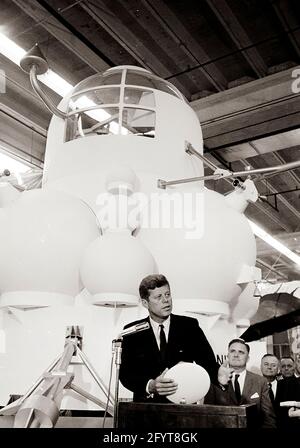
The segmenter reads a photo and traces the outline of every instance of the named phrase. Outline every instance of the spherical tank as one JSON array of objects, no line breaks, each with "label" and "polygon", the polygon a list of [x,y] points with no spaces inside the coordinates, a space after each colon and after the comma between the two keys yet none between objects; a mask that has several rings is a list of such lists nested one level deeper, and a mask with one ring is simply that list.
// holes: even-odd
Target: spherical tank
[{"label": "spherical tank", "polygon": [[1,305],[26,305],[26,299],[34,302],[34,298],[29,299],[28,292],[38,293],[36,297],[37,304],[43,305],[43,293],[48,294],[45,305],[51,304],[51,293],[54,301],[57,294],[66,299],[73,298],[82,288],[79,273],[80,258],[87,245],[99,235],[96,218],[92,211],[81,201],[64,193],[53,191],[32,190],[21,194],[19,199],[10,206],[2,209],[2,213],[0,237],[1,257],[0,262],[0,277]]},{"label": "spherical tank", "polygon": [[[243,266],[254,266],[256,257],[256,246],[254,236],[245,216],[232,208],[227,204],[223,196],[213,191],[205,189],[203,193],[198,194],[198,212],[194,203],[193,218],[190,222],[183,223],[182,228],[174,228],[158,229],[140,228],[138,234],[146,246],[150,248],[153,255],[157,262],[159,272],[164,272],[170,280],[174,299],[183,300],[187,304],[190,299],[194,302],[191,311],[207,313],[214,313],[229,314],[229,304],[243,291],[238,281]],[[197,229],[195,219],[197,219]]]}]

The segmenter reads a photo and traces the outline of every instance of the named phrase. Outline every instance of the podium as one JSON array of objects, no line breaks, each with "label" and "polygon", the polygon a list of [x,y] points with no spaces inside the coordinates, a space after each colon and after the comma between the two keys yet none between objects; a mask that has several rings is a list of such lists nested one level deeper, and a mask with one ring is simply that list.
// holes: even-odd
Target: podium
[{"label": "podium", "polygon": [[185,405],[158,403],[143,403],[124,401],[120,401],[118,407],[118,428],[129,430],[136,430],[140,431],[178,428],[250,428],[257,427],[257,410],[255,404],[236,406],[202,405]]}]

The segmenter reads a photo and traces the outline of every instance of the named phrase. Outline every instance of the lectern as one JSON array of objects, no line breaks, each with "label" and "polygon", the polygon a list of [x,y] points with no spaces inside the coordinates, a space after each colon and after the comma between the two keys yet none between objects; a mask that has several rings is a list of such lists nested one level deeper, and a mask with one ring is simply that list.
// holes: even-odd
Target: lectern
[{"label": "lectern", "polygon": [[118,428],[129,430],[136,430],[140,431],[177,428],[252,428],[258,426],[257,413],[256,404],[236,406],[202,405],[184,405],[159,403],[142,403],[123,401],[119,401],[118,424]]}]

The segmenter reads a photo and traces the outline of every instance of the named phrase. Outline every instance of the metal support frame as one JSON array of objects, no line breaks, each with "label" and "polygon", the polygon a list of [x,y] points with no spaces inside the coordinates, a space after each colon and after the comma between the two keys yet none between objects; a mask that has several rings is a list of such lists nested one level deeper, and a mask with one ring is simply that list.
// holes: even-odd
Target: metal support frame
[{"label": "metal support frame", "polygon": [[39,84],[37,77],[37,67],[35,64],[31,66],[30,71],[30,80],[33,90],[42,101],[49,111],[53,114],[63,119],[67,118],[67,114],[58,109],[52,102],[50,99],[42,89]]},{"label": "metal support frame", "polygon": [[158,179],[157,184],[158,188],[164,189],[169,186],[188,183],[201,181],[208,180],[219,180],[223,178],[231,179],[235,179],[241,177],[246,177],[254,175],[259,175],[264,174],[281,172],[291,170],[300,167],[300,160],[276,166],[263,168],[259,169],[253,169],[235,172],[227,170],[222,170],[216,167],[213,163],[208,161],[197,151],[193,148],[191,144],[186,144],[185,152],[191,155],[195,155],[199,158],[208,166],[215,168],[215,173],[212,175],[195,177],[191,178],[179,179],[169,181]]},{"label": "metal support frame", "polygon": [[120,336],[120,338],[113,340],[112,351],[112,355],[115,361],[115,367],[116,365],[115,374],[115,397],[114,416],[114,428],[118,428],[118,412],[119,390],[119,378],[121,362],[122,346],[122,339]]},{"label": "metal support frame", "polygon": [[[22,428],[35,427],[45,428],[54,427],[59,417],[59,410],[62,397],[62,393],[64,389],[71,389],[89,400],[106,409],[113,415],[114,411],[114,400],[103,382],[96,372],[87,358],[78,346],[79,341],[76,337],[72,339],[67,339],[63,353],[59,357],[55,359],[43,374],[38,379],[30,389],[26,392],[24,396],[0,410],[0,415],[15,415],[14,427]],[[73,358],[77,354],[91,374],[94,379],[104,393],[111,405],[107,405],[99,399],[85,391],[77,385],[73,384],[74,374],[66,372]]]},{"label": "metal support frame", "polygon": [[[293,192],[300,191],[300,188],[296,187],[293,189],[292,189],[281,191],[274,193],[263,194],[259,196],[260,200],[261,200],[266,203],[278,212],[280,210],[278,209],[277,196],[280,195],[285,194]],[[274,197],[274,205],[269,202],[268,197]]]},{"label": "metal support frame", "polygon": [[67,114],[57,108],[43,90],[39,84],[38,80],[37,75],[41,75],[46,73],[48,69],[48,64],[46,59],[40,50],[38,45],[36,44],[21,58],[20,63],[20,67],[27,73],[29,73],[30,79],[31,84],[33,89],[36,94],[42,101],[51,113],[63,119],[67,118]]}]

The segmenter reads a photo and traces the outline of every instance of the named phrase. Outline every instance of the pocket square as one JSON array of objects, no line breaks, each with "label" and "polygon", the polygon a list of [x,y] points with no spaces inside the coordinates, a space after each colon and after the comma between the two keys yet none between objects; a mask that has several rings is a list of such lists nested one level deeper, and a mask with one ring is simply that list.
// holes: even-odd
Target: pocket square
[{"label": "pocket square", "polygon": [[250,398],[250,399],[259,398],[259,394],[257,392],[253,394]]}]

